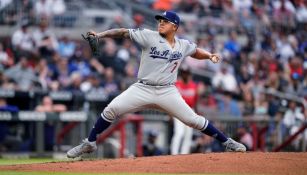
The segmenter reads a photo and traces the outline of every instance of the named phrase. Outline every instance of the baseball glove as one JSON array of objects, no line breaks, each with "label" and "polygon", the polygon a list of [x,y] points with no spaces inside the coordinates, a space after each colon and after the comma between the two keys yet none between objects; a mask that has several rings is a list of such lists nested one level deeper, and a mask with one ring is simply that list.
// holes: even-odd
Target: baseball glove
[{"label": "baseball glove", "polygon": [[88,32],[85,37],[83,34],[81,34],[85,41],[86,40],[89,44],[91,49],[94,56],[99,56],[99,41],[98,37],[97,37],[94,35]]}]

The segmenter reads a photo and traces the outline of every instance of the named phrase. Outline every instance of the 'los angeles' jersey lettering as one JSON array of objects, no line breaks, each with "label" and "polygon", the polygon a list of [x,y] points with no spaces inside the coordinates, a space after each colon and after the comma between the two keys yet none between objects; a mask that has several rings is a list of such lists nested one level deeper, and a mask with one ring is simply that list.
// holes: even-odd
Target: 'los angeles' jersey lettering
[{"label": "'los angeles' jersey lettering", "polygon": [[158,51],[156,47],[151,47],[151,50],[149,54],[150,56],[151,57],[155,59],[156,58],[164,59],[168,59],[167,56],[169,52],[169,50],[162,51]]},{"label": "'los angeles' jersey lettering", "polygon": [[169,63],[170,62],[181,59],[183,54],[178,51],[173,52],[173,53],[169,55],[171,56],[168,56],[170,52],[170,50],[166,50],[162,51],[157,50],[157,47],[151,47],[150,50],[149,55],[150,57],[156,59],[154,58],[163,59],[169,59]]}]

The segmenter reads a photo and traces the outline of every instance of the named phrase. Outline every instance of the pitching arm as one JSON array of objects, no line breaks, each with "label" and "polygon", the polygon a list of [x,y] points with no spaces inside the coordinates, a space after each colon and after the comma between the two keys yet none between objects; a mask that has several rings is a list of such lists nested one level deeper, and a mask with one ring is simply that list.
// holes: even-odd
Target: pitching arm
[{"label": "pitching arm", "polygon": [[111,29],[103,32],[97,33],[94,31],[90,31],[89,33],[94,35],[98,37],[99,38],[104,38],[108,37],[113,38],[129,38],[129,33],[128,29],[124,28],[118,28],[116,29]]},{"label": "pitching arm", "polygon": [[218,63],[220,59],[220,55],[219,55],[215,53],[211,53],[202,49],[198,48],[196,48],[196,50],[194,54],[190,56],[192,57],[199,60],[208,59],[212,61],[214,63]]}]

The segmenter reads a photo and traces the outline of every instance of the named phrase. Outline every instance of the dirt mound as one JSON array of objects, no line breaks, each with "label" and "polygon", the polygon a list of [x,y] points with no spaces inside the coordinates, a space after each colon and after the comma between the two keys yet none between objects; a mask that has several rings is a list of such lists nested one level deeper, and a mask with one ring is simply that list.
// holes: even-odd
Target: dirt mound
[{"label": "dirt mound", "polygon": [[198,154],[171,156],[145,157],[130,159],[119,159],[97,160],[63,162],[32,164],[22,165],[0,166],[0,170],[29,171],[60,172],[68,172],[107,173],[118,172],[141,173],[238,173],[259,174],[257,173],[266,174],[302,174],[307,175],[307,153],[269,153],[253,152],[251,153],[218,153]]}]

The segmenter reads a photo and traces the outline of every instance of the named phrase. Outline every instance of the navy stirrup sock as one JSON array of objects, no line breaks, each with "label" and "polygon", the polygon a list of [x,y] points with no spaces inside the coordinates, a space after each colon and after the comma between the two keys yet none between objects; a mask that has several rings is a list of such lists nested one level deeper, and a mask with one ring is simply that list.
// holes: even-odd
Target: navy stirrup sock
[{"label": "navy stirrup sock", "polygon": [[96,122],[90,133],[89,138],[88,136],[88,141],[92,142],[95,141],[96,141],[97,137],[98,133],[99,134],[108,128],[111,124],[111,122],[105,120],[104,118],[100,117],[99,117]]},{"label": "navy stirrup sock", "polygon": [[223,143],[227,141],[227,137],[221,132],[210,123],[208,123],[208,126],[202,131],[201,132],[205,134],[215,138],[219,141]]}]

